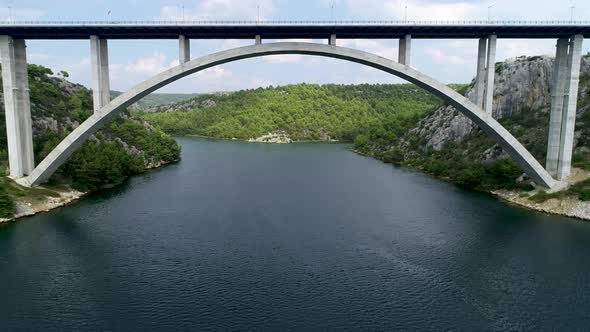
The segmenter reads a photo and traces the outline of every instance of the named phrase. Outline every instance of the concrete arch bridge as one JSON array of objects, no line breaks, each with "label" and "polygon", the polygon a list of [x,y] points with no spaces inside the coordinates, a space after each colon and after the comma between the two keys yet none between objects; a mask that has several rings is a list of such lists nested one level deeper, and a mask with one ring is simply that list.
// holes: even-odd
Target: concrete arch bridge
[{"label": "concrete arch bridge", "polygon": [[[0,48],[9,150],[10,175],[24,186],[35,186],[44,182],[93,134],[115,118],[121,112],[146,95],[181,78],[217,65],[249,58],[281,54],[300,54],[336,58],[372,67],[409,81],[441,98],[469,118],[504,149],[538,185],[551,189],[558,188],[570,173],[578,83],[583,35],[578,33],[565,36],[558,34],[555,69],[555,79],[552,100],[547,163],[545,168],[526,150],[522,144],[491,116],[495,62],[496,34],[491,34],[479,38],[479,45],[475,103],[469,100],[444,84],[410,67],[411,45],[412,36],[408,33],[401,35],[398,62],[360,50],[336,46],[336,33],[329,34],[327,44],[294,42],[262,43],[261,34],[254,34],[254,45],[226,50],[190,60],[189,39],[184,35],[178,35],[180,65],[147,79],[111,101],[108,62],[107,29],[102,36],[89,35],[92,60],[94,113],[70,134],[43,160],[35,166],[33,157],[31,121],[26,66],[26,51],[25,38],[34,38],[37,30],[12,30],[0,25]],[[580,32],[575,29],[566,33]],[[293,38],[300,36],[292,33]],[[161,38],[169,37],[157,35]]]}]

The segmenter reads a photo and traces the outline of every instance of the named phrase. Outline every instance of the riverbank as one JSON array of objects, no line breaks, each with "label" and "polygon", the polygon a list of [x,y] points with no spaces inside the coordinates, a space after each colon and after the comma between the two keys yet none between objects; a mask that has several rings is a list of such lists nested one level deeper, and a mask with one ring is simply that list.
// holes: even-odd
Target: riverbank
[{"label": "riverbank", "polygon": [[[590,179],[590,172],[577,168],[572,168],[572,174],[568,179],[568,183],[567,187],[560,191],[545,195],[544,191],[538,189],[530,192],[503,190],[497,190],[492,192],[492,194],[504,201],[522,207],[550,214],[566,216],[580,219],[590,221],[590,201],[583,201],[573,195],[568,195],[568,190],[576,185],[581,183]],[[541,195],[545,196],[543,201],[537,200]]]},{"label": "riverbank", "polygon": [[[50,211],[67,205],[77,201],[93,191],[79,191],[66,184],[51,185],[47,185],[30,188],[19,185],[10,178],[7,177],[3,179],[8,185],[8,190],[15,197],[15,212],[13,216],[8,218],[0,218],[0,224],[15,221],[21,218],[35,215],[41,213]],[[177,160],[170,162],[160,160],[148,163],[145,167],[145,171],[151,171],[179,161]],[[109,186],[114,187],[120,184]]]},{"label": "riverbank", "polygon": [[583,202],[574,197],[556,198],[549,199],[543,202],[539,203],[532,201],[527,197],[523,197],[520,193],[502,190],[491,193],[510,204],[549,214],[566,216],[588,221],[590,221],[590,202]]},{"label": "riverbank", "polygon": [[[530,191],[518,190],[509,190],[503,189],[499,190],[485,191],[507,204],[515,206],[549,214],[571,217],[587,221],[590,221],[590,201],[583,201],[569,192],[571,188],[582,183],[590,180],[590,172],[580,168],[572,167],[572,174],[568,179],[568,183],[566,187],[559,191],[548,194],[542,189],[538,188]],[[398,165],[396,166],[403,167],[429,175],[439,180],[455,183],[451,178],[438,176],[429,173],[422,169],[405,165]],[[357,154],[370,158],[379,159],[355,149],[350,150]]]},{"label": "riverbank", "polygon": [[235,138],[222,138],[212,137],[201,135],[186,135],[182,136],[174,136],[177,137],[190,137],[208,139],[213,140],[232,141],[236,141],[252,143],[259,143],[282,144],[291,144],[296,143],[294,144],[301,143],[301,144],[308,143],[324,143],[328,144],[333,143],[353,143],[350,141],[343,141],[334,139],[324,140],[294,140],[287,136],[288,140],[283,140],[279,141],[271,140],[265,140],[260,137],[258,138],[243,139]]},{"label": "riverbank", "polygon": [[4,179],[8,183],[9,191],[15,195],[15,213],[12,217],[6,218],[0,218],[0,223],[10,222],[25,217],[34,215],[43,212],[49,211],[76,201],[88,193],[76,190],[67,185],[47,186],[41,186],[33,188],[22,187],[11,179]]}]

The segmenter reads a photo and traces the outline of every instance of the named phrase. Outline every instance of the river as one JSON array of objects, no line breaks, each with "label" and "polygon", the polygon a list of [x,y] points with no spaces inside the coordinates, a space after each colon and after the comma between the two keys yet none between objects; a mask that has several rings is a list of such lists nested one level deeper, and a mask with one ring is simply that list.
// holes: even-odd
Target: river
[{"label": "river", "polygon": [[261,329],[282,330],[320,329],[439,330],[569,330],[590,328],[590,223],[537,213],[507,205],[487,195],[466,191],[431,177],[354,154],[344,144],[303,144],[275,145],[187,138],[178,138],[182,148],[182,162],[132,178],[120,187],[90,195],[68,207],[0,226],[0,330],[187,330],[220,329],[243,330]]}]

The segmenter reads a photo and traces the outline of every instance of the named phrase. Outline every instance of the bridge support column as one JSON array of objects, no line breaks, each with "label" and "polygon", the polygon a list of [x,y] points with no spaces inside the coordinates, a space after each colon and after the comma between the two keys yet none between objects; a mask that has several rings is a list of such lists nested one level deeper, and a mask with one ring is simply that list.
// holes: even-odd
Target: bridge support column
[{"label": "bridge support column", "polygon": [[579,76],[581,61],[581,51],[583,40],[582,35],[574,35],[570,39],[562,38],[558,39],[556,47],[556,57],[554,67],[554,79],[552,93],[550,120],[547,154],[546,168],[549,173],[559,180],[563,180],[569,176],[571,172],[571,162],[573,147]]},{"label": "bridge support column", "polygon": [[559,180],[563,180],[569,176],[571,172],[571,163],[573,147],[577,102],[583,35],[575,35],[568,40],[562,38],[558,40],[556,50],[556,56],[554,74],[554,84],[552,96],[549,133],[546,168],[548,172]]},{"label": "bridge support column", "polygon": [[95,112],[110,102],[110,85],[109,74],[108,51],[108,44],[106,39],[101,39],[97,36],[90,36],[91,56],[93,87],[93,107]]},{"label": "bridge support column", "polygon": [[183,35],[179,35],[179,63],[181,64],[190,61],[190,40]]},{"label": "bridge support column", "polygon": [[256,35],[255,38],[255,45],[260,45],[262,44],[262,40],[260,35]]},{"label": "bridge support column", "polygon": [[32,124],[30,108],[30,102],[25,41],[21,39],[14,39],[9,36],[0,36],[0,56],[2,64],[2,75],[5,110],[10,176],[15,177],[21,177],[30,174],[34,168],[33,142],[32,139]]},{"label": "bridge support column", "polygon": [[559,162],[563,110],[565,94],[565,88],[567,80],[567,63],[569,43],[568,38],[561,38],[557,40],[556,51],[553,74],[553,86],[551,92],[551,105],[548,142],[546,160],[546,169],[552,177],[557,178],[557,173]]},{"label": "bridge support column", "polygon": [[486,79],[484,97],[484,111],[492,116],[493,104],[494,83],[495,73],[496,44],[496,35],[489,35],[487,42],[487,54]]},{"label": "bridge support column", "polygon": [[483,109],[483,104],[485,92],[486,66],[487,38],[480,38],[479,41],[478,47],[477,70],[475,86],[475,104]]},{"label": "bridge support column", "polygon": [[475,104],[485,110],[487,114],[492,114],[494,84],[495,68],[496,46],[496,35],[491,35],[487,37],[479,39],[478,49],[477,68],[475,87]]},{"label": "bridge support column", "polygon": [[336,46],[336,36],[335,34],[331,34],[329,38],[329,45]]},{"label": "bridge support column", "polygon": [[410,66],[411,60],[410,62],[411,54],[411,35],[405,35],[404,38],[400,39],[399,42],[398,52],[399,52],[398,58],[398,62],[405,65]]}]

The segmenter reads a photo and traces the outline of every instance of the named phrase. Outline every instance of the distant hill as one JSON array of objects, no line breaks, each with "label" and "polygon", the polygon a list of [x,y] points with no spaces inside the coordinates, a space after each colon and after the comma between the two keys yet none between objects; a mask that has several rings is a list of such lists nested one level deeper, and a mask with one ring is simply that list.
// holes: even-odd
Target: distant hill
[{"label": "distant hill", "polygon": [[394,136],[415,119],[441,105],[441,101],[432,95],[414,85],[408,84],[387,84],[335,85],[296,84],[284,86],[254,89],[222,94],[206,94],[181,102],[156,108],[156,112],[141,114],[143,118],[158,126],[166,132],[175,135],[197,135],[218,138],[228,138],[247,139],[260,137],[269,133],[279,131],[284,132],[295,141],[317,140],[326,141],[330,140],[351,141],[359,134],[376,128]]},{"label": "distant hill", "polygon": [[[134,103],[134,108],[144,110],[158,106],[168,104],[180,102],[189,99],[194,98],[200,94],[194,93],[190,94],[170,93],[153,93],[144,97],[135,104]],[[111,91],[112,99],[122,94],[124,92],[116,91]]]},{"label": "distant hill", "polygon": [[[525,190],[520,194],[538,203],[549,198],[577,197],[590,202],[590,179],[580,182],[566,191],[552,194],[529,192],[533,187],[528,181],[521,181],[522,170],[495,142],[481,131],[466,117],[430,94],[414,85],[408,84],[315,85],[311,84],[296,84],[286,86],[245,90],[223,95],[203,95],[181,102],[154,108],[155,112],[138,115],[171,135],[198,135],[218,138],[257,139],[269,134],[286,135],[294,141],[319,140],[353,141],[355,151],[388,162],[412,167],[457,183],[462,186],[482,191],[509,190]],[[550,102],[550,87],[553,59],[548,57],[532,56],[496,63],[494,115],[543,165],[545,158]],[[583,57],[579,93],[573,166],[590,172],[590,77],[590,55]],[[468,97],[473,97],[473,83],[449,86]]]}]

